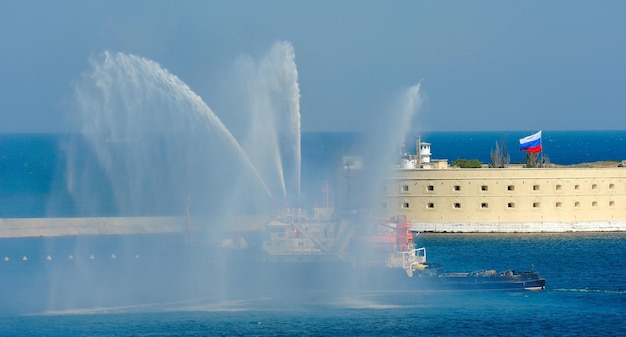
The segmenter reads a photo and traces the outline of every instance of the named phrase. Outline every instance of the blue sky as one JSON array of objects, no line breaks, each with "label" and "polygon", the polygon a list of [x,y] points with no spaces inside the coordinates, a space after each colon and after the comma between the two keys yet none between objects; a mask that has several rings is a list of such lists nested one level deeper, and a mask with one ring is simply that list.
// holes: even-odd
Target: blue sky
[{"label": "blue sky", "polygon": [[376,126],[371,122],[390,113],[398,94],[420,81],[424,103],[411,128],[424,131],[487,130],[599,130],[626,129],[626,1],[212,1],[0,1],[0,132],[41,132],[74,131],[67,119],[73,84],[89,67],[88,58],[105,50],[126,52],[154,60],[184,81],[228,124],[237,122],[228,116],[228,77],[236,60],[244,54],[260,58],[276,41],[288,40],[294,45],[299,75],[303,131],[366,130]]}]

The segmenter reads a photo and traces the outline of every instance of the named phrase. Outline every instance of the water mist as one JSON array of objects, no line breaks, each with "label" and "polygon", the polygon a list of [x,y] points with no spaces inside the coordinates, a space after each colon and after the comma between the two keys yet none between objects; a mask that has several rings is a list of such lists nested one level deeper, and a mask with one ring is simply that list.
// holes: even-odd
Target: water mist
[{"label": "water mist", "polygon": [[[121,214],[146,213],[155,212],[174,196],[184,203],[185,195],[192,191],[200,193],[195,186],[211,187],[212,193],[226,193],[227,186],[220,186],[221,190],[216,190],[215,182],[219,180],[211,176],[226,172],[234,172],[241,175],[250,173],[268,196],[272,196],[269,189],[237,141],[208,106],[186,84],[151,60],[127,54],[105,52],[100,57],[89,59],[92,67],[75,86],[75,102],[82,133],[96,156],[97,167],[108,181],[115,208]],[[78,196],[86,201],[97,194],[77,188],[90,187],[91,181],[71,181],[77,174],[77,168],[69,168],[68,186]],[[231,169],[242,165],[247,172]],[[202,195],[208,201],[216,201],[208,195]],[[153,199],[153,205],[146,202]]]},{"label": "water mist", "polygon": [[[73,199],[78,216],[138,216],[180,215],[183,229],[185,202],[190,195],[192,202],[192,215],[216,216],[268,211],[267,206],[273,204],[272,195],[287,197],[300,194],[300,178],[301,170],[299,90],[293,48],[289,42],[278,42],[257,62],[250,60],[237,63],[247,79],[240,98],[247,103],[243,148],[210,107],[184,83],[154,61],[128,54],[106,52],[89,60],[91,67],[75,84],[74,109],[81,132],[81,140],[67,145],[65,184]],[[179,237],[154,238],[138,236],[120,240],[103,238],[77,238],[66,255],[76,257],[65,261],[65,266],[51,271],[52,291],[48,299],[50,308],[57,309],[113,305],[133,300],[139,302],[188,298],[225,296],[236,288],[228,280],[245,280],[250,268],[240,264],[230,265],[219,246],[199,247],[181,255]],[[211,222],[203,225],[229,231],[221,222]],[[176,272],[165,271],[161,268],[176,265]],[[254,285],[246,284],[245,288],[254,289]],[[217,238],[204,237],[208,242]],[[97,249],[101,242],[109,242]]]},{"label": "water mist", "polygon": [[235,71],[237,79],[236,90],[244,103],[245,117],[242,122],[247,130],[244,134],[242,143],[244,148],[270,186],[277,186],[281,190],[272,192],[276,195],[296,197],[300,195],[301,153],[301,119],[299,102],[300,96],[298,81],[298,72],[296,67],[293,46],[288,42],[278,42],[258,61],[248,56],[241,57],[236,64]]}]

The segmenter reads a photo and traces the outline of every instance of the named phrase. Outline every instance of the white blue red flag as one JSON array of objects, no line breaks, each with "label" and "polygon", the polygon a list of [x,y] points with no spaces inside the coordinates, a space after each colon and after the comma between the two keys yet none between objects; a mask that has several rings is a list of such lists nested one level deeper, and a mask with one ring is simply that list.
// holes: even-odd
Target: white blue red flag
[{"label": "white blue red flag", "polygon": [[540,131],[532,135],[522,138],[519,140],[520,144],[520,151],[526,150],[527,151],[531,153],[537,153],[542,152],[542,146],[541,137],[542,131]]}]

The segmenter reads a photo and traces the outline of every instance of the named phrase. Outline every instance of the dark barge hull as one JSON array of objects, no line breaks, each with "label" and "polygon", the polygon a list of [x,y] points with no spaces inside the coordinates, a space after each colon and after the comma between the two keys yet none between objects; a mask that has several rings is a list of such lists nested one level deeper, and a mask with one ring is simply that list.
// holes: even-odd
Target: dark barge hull
[{"label": "dark barge hull", "polygon": [[546,286],[546,280],[538,272],[532,271],[525,271],[521,272],[510,270],[499,272],[491,270],[485,270],[473,272],[444,272],[440,269],[427,270],[423,271],[418,271],[410,278],[416,287],[430,287],[440,289],[467,290],[503,290],[507,291],[524,290],[544,290]]},{"label": "dark barge hull", "polygon": [[438,276],[436,282],[441,288],[469,290],[544,290],[546,285],[545,279],[540,277],[539,273],[531,272],[526,272],[511,276],[469,276],[462,277],[448,276]]}]

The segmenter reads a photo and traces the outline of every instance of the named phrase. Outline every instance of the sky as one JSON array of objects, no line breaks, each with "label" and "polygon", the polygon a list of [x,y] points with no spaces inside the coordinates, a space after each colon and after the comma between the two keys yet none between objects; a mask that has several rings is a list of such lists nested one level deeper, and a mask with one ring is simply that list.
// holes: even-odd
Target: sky
[{"label": "sky", "polygon": [[77,127],[69,122],[74,83],[90,69],[89,58],[106,50],[132,54],[153,60],[188,84],[227,125],[238,121],[229,114],[228,106],[234,95],[227,84],[237,60],[246,55],[259,59],[277,41],[290,41],[294,46],[301,95],[302,131],[359,131],[377,128],[374,122],[391,114],[401,93],[419,82],[423,102],[409,129],[423,131],[543,130],[626,130],[626,1],[406,1],[330,0],[298,1],[137,1],[18,1],[0,0],[0,132],[72,132]]}]

